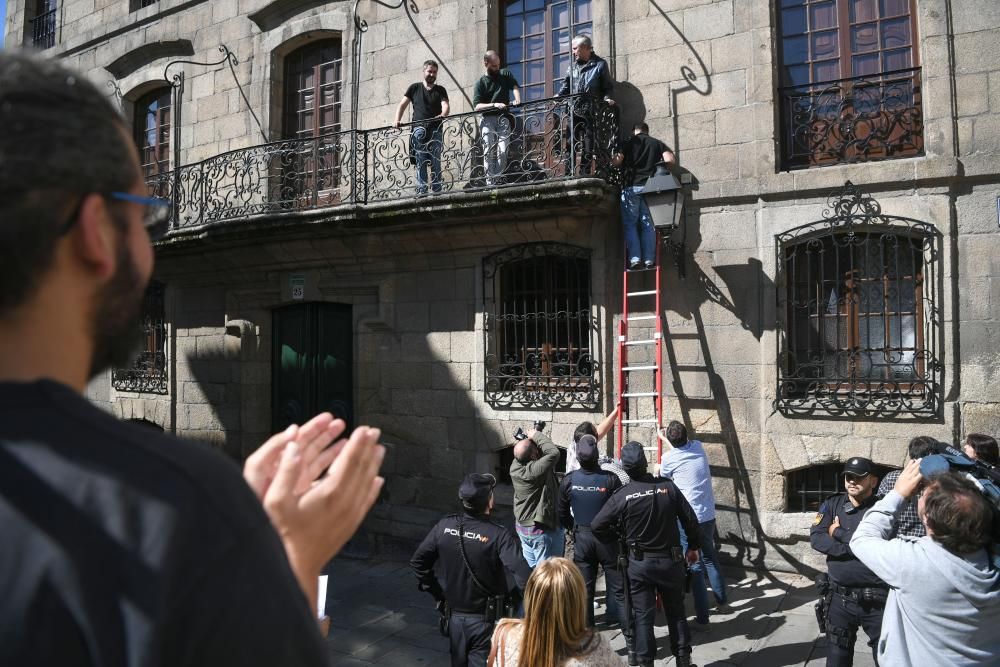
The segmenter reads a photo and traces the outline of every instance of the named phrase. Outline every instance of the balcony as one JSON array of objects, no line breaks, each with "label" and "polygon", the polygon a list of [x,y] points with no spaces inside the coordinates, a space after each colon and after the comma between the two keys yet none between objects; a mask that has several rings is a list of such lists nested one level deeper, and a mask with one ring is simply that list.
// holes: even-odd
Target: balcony
[{"label": "balcony", "polygon": [[920,68],[910,68],[874,75],[854,77],[779,89],[782,119],[782,166],[787,170],[923,155],[923,124],[920,75]]},{"label": "balcony", "polygon": [[[178,232],[304,211],[427,198],[451,194],[515,187],[534,183],[587,177],[614,180],[610,157],[619,137],[618,110],[586,96],[569,96],[528,102],[512,108],[510,113],[491,117],[497,131],[485,130],[483,113],[456,114],[447,118],[369,130],[348,130],[302,140],[286,140],[235,150],[146,179],[152,195],[174,200],[174,216],[170,231]],[[502,165],[498,152],[506,146],[506,165]],[[435,177],[434,161],[440,161],[439,176]],[[483,159],[489,158],[490,174]],[[419,165],[426,175],[418,176]]]},{"label": "balcony", "polygon": [[55,45],[56,32],[57,8],[53,8],[41,14],[30,20],[32,27],[32,47],[39,49],[48,49]]}]

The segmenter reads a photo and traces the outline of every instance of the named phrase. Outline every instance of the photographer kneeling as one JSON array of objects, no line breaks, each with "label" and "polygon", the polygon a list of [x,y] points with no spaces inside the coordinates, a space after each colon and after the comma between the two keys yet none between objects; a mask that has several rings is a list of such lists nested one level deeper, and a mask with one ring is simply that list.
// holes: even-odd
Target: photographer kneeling
[{"label": "photographer kneeling", "polygon": [[991,540],[992,510],[975,484],[956,472],[941,473],[927,481],[918,503],[918,512],[928,535],[917,540],[902,538],[890,539],[898,513],[905,500],[915,494],[923,481],[918,460],[908,463],[893,489],[868,512],[856,529],[849,545],[855,556],[891,587],[885,610],[878,647],[878,660],[881,665],[994,665],[1000,652],[1000,635],[995,631],[1000,625],[1000,571],[993,567],[987,546]]}]

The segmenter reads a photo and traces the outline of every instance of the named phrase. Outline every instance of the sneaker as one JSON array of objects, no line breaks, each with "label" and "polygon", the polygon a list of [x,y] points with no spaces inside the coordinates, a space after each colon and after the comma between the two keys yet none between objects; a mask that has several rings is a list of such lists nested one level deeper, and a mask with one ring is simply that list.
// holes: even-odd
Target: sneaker
[{"label": "sneaker", "polygon": [[655,266],[653,261],[648,261],[648,260],[644,262],[644,265],[646,269],[651,269]]},{"label": "sneaker", "polygon": [[639,268],[640,264],[640,260],[637,256],[629,260],[629,266],[628,268],[633,270]]},{"label": "sneaker", "polygon": [[734,609],[726,602],[718,602],[715,607],[715,613],[724,614],[730,614],[734,612]]},{"label": "sneaker", "polygon": [[695,620],[688,623],[690,631],[699,633],[708,631],[710,628],[709,622],[702,623]]}]

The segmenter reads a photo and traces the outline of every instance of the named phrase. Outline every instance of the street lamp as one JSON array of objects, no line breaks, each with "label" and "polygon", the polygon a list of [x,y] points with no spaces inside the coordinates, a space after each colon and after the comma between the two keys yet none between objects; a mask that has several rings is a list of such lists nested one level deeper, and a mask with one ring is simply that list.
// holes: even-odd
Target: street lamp
[{"label": "street lamp", "polygon": [[666,162],[659,162],[656,173],[648,178],[642,193],[650,212],[654,227],[659,228],[673,228],[678,226],[679,217],[683,202],[683,196],[680,183],[670,172]]}]

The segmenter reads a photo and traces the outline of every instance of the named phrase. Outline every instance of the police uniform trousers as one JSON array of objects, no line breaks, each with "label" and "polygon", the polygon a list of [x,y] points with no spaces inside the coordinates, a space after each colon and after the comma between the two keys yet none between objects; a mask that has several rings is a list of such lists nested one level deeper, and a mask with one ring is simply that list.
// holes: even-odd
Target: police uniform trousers
[{"label": "police uniform trousers", "polygon": [[609,599],[613,597],[617,603],[618,621],[624,628],[624,592],[618,565],[618,546],[617,542],[603,543],[595,537],[589,528],[580,526],[576,531],[573,560],[581,572],[585,582],[588,600],[587,609],[587,621],[590,626],[594,625],[594,602],[598,565],[603,567],[605,574],[606,594]]},{"label": "police uniform trousers", "polygon": [[869,638],[868,644],[877,665],[877,647],[880,634],[885,602],[859,602],[852,597],[834,592],[831,599],[826,621],[827,633],[827,667],[852,667],[853,663],[855,643],[859,627],[862,627]]},{"label": "police uniform trousers", "polygon": [[449,631],[451,662],[452,667],[486,667],[491,645],[491,639],[495,623],[485,621],[485,614],[471,614],[453,611],[450,618]]},{"label": "police uniform trousers", "polygon": [[683,597],[685,581],[685,570],[683,561],[677,561],[666,555],[653,555],[647,552],[642,560],[629,559],[628,578],[632,598],[635,632],[635,653],[643,664],[652,664],[656,654],[654,630],[655,606],[655,593],[660,592],[668,625],[671,652],[674,656],[691,654],[690,633],[685,614]]}]

